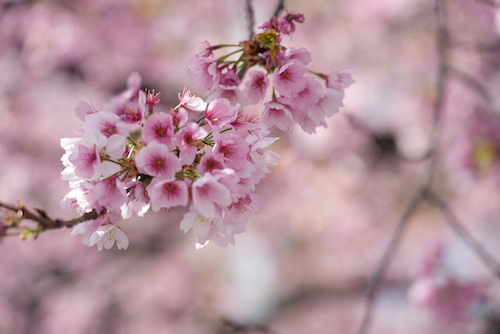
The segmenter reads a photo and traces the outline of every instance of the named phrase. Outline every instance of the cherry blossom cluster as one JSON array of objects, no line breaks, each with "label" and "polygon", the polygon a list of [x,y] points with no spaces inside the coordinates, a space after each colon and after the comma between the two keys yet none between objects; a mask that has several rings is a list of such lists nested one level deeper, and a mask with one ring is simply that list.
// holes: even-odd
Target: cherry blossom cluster
[{"label": "cherry blossom cluster", "polygon": [[[335,72],[325,75],[309,71],[306,65],[312,60],[309,52],[302,48],[286,48],[281,45],[281,36],[291,34],[295,29],[295,22],[303,22],[303,15],[288,14],[283,18],[276,18],[262,26],[264,32],[257,35],[254,40],[241,42],[237,50],[214,60],[212,52],[229,45],[208,46],[203,53],[189,62],[188,71],[192,87],[203,93],[209,90],[209,96],[205,99],[195,96],[186,88],[178,95],[179,103],[171,109],[162,108],[160,92],[141,90],[141,78],[137,73],[129,77],[127,90],[111,100],[105,111],[97,110],[90,102],[80,101],[74,110],[83,124],[76,138],[62,138],[61,145],[66,151],[62,158],[65,168],[61,177],[68,181],[71,189],[62,201],[64,205],[75,208],[81,213],[96,211],[100,215],[97,219],[78,224],[72,231],[73,235],[81,234],[84,245],[110,249],[115,243],[119,249],[128,247],[128,238],[116,222],[134,215],[142,216],[149,211],[167,211],[181,206],[188,209],[179,225],[184,232],[193,231],[197,237],[197,247],[201,247],[212,241],[222,247],[234,243],[234,235],[244,232],[248,215],[257,211],[260,199],[255,193],[256,185],[277,163],[279,157],[270,147],[278,138],[269,137],[270,129],[273,125],[282,130],[290,130],[296,122],[306,131],[313,132],[317,126],[326,126],[325,118],[334,114],[342,104],[343,90],[353,82],[348,71]],[[242,108],[250,104],[259,105],[266,96],[270,80],[272,84],[271,98],[261,106],[265,109],[260,116],[246,112]],[[231,59],[240,52],[239,59]],[[322,86],[317,78],[326,82]]]},{"label": "cherry blossom cluster", "polygon": [[[209,92],[208,100],[223,97],[234,103],[243,105],[263,103],[264,108],[260,120],[269,127],[275,126],[282,131],[291,130],[296,123],[307,133],[314,133],[318,126],[326,127],[326,118],[338,112],[339,107],[343,106],[344,89],[350,86],[353,82],[350,69],[330,72],[328,75],[312,71],[308,67],[312,60],[310,52],[302,47],[287,48],[281,44],[283,36],[292,34],[295,30],[295,24],[304,22],[304,15],[289,13],[282,18],[274,18],[260,26],[264,31],[256,35],[254,39],[241,42],[237,45],[208,45],[203,52],[189,63],[188,71],[191,87],[201,93]],[[237,50],[214,59],[214,51],[226,47],[233,47]]]}]

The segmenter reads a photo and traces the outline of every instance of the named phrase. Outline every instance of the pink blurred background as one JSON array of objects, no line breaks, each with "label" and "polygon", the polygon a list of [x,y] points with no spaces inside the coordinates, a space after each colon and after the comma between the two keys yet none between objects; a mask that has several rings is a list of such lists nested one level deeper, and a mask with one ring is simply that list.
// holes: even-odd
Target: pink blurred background
[{"label": "pink blurred background", "polygon": [[[297,128],[291,133],[274,133],[282,139],[273,146],[283,158],[257,189],[263,200],[260,214],[251,217],[245,233],[236,237],[236,245],[222,250],[213,244],[196,251],[194,237],[178,229],[182,210],[135,217],[121,223],[130,239],[129,249],[104,251],[86,247],[66,229],[44,233],[34,242],[5,237],[0,246],[0,334],[42,333],[237,333],[227,322],[249,326],[239,332],[257,334],[262,323],[275,333],[355,333],[365,309],[365,290],[401,215],[421,184],[427,161],[411,162],[397,157],[418,158],[429,149],[433,121],[432,110],[436,92],[437,62],[435,1],[376,0],[368,2],[352,0],[289,0],[284,4],[288,10],[305,14],[306,20],[286,44],[309,48],[314,59],[311,68],[323,73],[352,67],[355,84],[346,90],[345,108],[329,121],[329,127],[309,136]],[[80,124],[72,110],[79,99],[91,100],[99,110],[109,97],[123,89],[128,75],[137,70],[143,78],[143,86],[161,91],[164,106],[175,106],[177,95],[187,83],[185,67],[189,59],[200,51],[203,43],[236,43],[248,37],[244,0],[154,0],[0,1],[0,201],[44,208],[53,217],[70,218],[76,213],[61,209],[59,203],[69,188],[60,178],[62,150],[58,144],[61,137],[72,137]],[[500,136],[484,136],[490,118],[498,118],[500,78],[499,11],[479,0],[446,1],[447,25],[452,46],[448,52],[450,65],[474,77],[487,94],[459,75],[449,76],[440,139],[437,144],[437,161],[433,189],[447,201],[457,217],[500,260],[498,237],[500,231],[499,186]],[[497,333],[492,328],[496,316],[500,285],[473,252],[450,231],[440,210],[424,204],[413,216],[381,290],[369,333]],[[439,273],[462,282],[480,285],[485,295],[469,302],[464,319],[458,314],[445,322],[433,308],[420,305],[408,294],[436,246],[444,248],[436,266]],[[492,164],[480,168],[469,161],[478,139],[497,145]],[[268,19],[276,5],[273,1],[253,0],[257,25]],[[476,115],[487,115],[485,126]]]}]

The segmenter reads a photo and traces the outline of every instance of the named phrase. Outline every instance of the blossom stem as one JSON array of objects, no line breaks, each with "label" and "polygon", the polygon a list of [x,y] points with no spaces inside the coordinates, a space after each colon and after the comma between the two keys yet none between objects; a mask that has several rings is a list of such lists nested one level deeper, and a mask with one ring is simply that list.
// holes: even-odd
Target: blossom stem
[{"label": "blossom stem", "polygon": [[120,165],[122,167],[127,168],[127,166],[119,162],[109,158],[106,157],[101,160],[106,161],[107,161]]},{"label": "blossom stem", "polygon": [[[243,48],[241,48],[228,54],[219,58],[218,60],[221,62],[226,63],[234,63],[232,62],[226,62],[225,60],[229,57],[240,52],[243,52]],[[241,57],[240,58],[241,60]]]},{"label": "blossom stem", "polygon": [[[10,205],[6,203],[0,202],[0,208],[6,209],[10,211],[17,212],[20,220],[25,219],[30,220],[36,222],[39,226],[38,228],[42,231],[50,229],[56,229],[64,227],[71,227],[81,222],[92,220],[96,219],[106,213],[106,210],[100,213],[95,210],[88,212],[76,217],[67,220],[59,219],[52,219],[47,215],[45,211],[39,208],[36,208],[32,211],[25,207],[24,204],[20,203],[16,206]],[[21,226],[17,225],[12,227],[18,227],[22,228]]]}]

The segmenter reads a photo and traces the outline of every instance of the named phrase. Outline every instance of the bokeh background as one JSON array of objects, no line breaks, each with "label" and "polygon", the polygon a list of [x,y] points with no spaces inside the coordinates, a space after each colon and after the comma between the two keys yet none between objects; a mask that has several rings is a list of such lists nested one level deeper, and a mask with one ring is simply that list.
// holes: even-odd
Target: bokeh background
[{"label": "bokeh background", "polygon": [[[366,288],[402,214],[421,186],[430,160],[422,158],[431,146],[438,59],[435,1],[399,0],[286,0],[286,9],[305,14],[306,20],[286,44],[307,47],[313,55],[312,69],[328,74],[333,69],[354,68],[355,85],[346,90],[345,107],[329,121],[329,127],[309,136],[297,128],[291,133],[274,133],[282,139],[273,146],[283,158],[257,189],[263,201],[260,213],[251,217],[246,233],[237,236],[236,245],[220,250],[215,244],[195,251],[195,238],[178,229],[182,210],[133,218],[121,223],[130,240],[129,249],[102,251],[85,246],[66,229],[44,233],[36,241],[7,237],[0,243],[0,334],[127,333],[355,333],[364,312]],[[53,217],[70,218],[76,213],[61,209],[59,203],[69,188],[60,178],[62,150],[58,144],[61,137],[72,137],[80,124],[72,110],[79,99],[91,100],[98,109],[125,86],[127,76],[134,71],[141,73],[144,87],[160,90],[165,107],[175,106],[177,95],[187,83],[186,63],[202,49],[202,42],[233,43],[246,39],[249,33],[244,0],[0,0],[0,201],[44,208]],[[450,206],[457,217],[496,259],[500,259],[500,132],[498,92],[500,88],[500,16],[493,0],[444,0],[446,30],[448,35],[447,62],[454,70],[446,77],[447,88],[439,139],[436,143],[433,188]],[[439,209],[424,204],[413,214],[378,297],[369,333],[498,333],[498,309],[500,284],[466,244],[452,232]],[[273,1],[252,0],[257,25],[269,18],[276,5]],[[436,293],[433,289],[443,277],[457,282],[457,289]],[[418,284],[424,296],[439,295],[440,304],[425,303],[414,290]]]}]

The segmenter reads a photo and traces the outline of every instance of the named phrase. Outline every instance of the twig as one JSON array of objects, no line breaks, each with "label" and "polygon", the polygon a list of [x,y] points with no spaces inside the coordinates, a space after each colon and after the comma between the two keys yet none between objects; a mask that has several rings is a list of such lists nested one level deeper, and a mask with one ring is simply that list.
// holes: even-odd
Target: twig
[{"label": "twig", "polygon": [[436,195],[430,192],[427,197],[429,203],[430,203],[442,210],[449,225],[458,237],[472,250],[473,250],[488,267],[497,278],[500,278],[500,263],[486,250],[484,246],[471,235],[457,218],[446,202]]},{"label": "twig", "polygon": [[278,4],[272,17],[278,17],[280,15],[281,11],[285,9],[285,5],[284,4],[285,0],[279,0]]},{"label": "twig", "polygon": [[409,219],[415,211],[425,196],[425,190],[422,190],[417,194],[409,204],[398,223],[395,231],[390,242],[385,251],[382,258],[379,262],[367,289],[366,302],[366,309],[361,324],[357,333],[362,334],[366,333],[371,322],[373,312],[375,303],[381,282],[386,272],[391,261],[397,250],[405,230],[408,225]]},{"label": "twig", "polygon": [[277,333],[274,330],[263,324],[240,324],[233,321],[229,319],[223,318],[221,320],[220,327],[217,332],[219,334],[242,333],[240,334],[249,333],[254,333],[256,332],[266,334],[273,334]]},{"label": "twig", "polygon": [[438,61],[436,90],[436,98],[433,107],[433,129],[431,137],[430,152],[430,163],[428,169],[427,178],[423,188],[429,188],[434,172],[436,161],[436,157],[435,152],[441,132],[441,123],[444,106],[446,92],[448,72],[448,61],[447,50],[449,43],[448,32],[446,26],[446,15],[445,6],[442,0],[436,0],[435,7],[435,12],[437,24],[436,39],[437,45]]},{"label": "twig", "polygon": [[255,29],[255,14],[253,9],[252,0],[247,0],[245,1],[246,7],[246,15],[248,28],[249,36],[249,40],[252,40],[255,34],[254,27]]},{"label": "twig", "polygon": [[485,100],[495,112],[498,112],[498,107],[489,91],[485,86],[481,84],[481,82],[469,74],[462,71],[456,68],[452,67],[448,67],[450,73],[456,77],[473,90]]},{"label": "twig", "polygon": [[449,44],[448,32],[446,26],[446,14],[445,7],[442,0],[436,0],[435,5],[435,12],[437,24],[436,37],[438,60],[436,90],[436,96],[433,108],[433,128],[430,147],[428,154],[430,160],[420,189],[409,204],[406,209],[397,226],[392,238],[379,263],[369,285],[366,300],[366,309],[357,334],[363,334],[367,333],[371,320],[378,291],[385,273],[393,257],[396,252],[410,217],[415,211],[419,204],[428,197],[436,163],[436,148],[440,137],[442,117],[446,94],[448,71],[448,60],[447,51]]},{"label": "twig", "polygon": [[495,8],[500,8],[500,3],[496,2],[498,1],[492,0],[475,0],[477,1],[487,5],[491,6]]},{"label": "twig", "polygon": [[17,212],[19,220],[27,219],[36,222],[42,230],[56,229],[64,227],[71,227],[79,223],[90,220],[96,219],[101,216],[105,214],[105,212],[99,213],[95,210],[67,220],[61,219],[51,219],[43,209],[37,208],[30,210],[20,203],[18,206],[15,206],[0,202],[0,208],[3,208],[13,212]]}]

